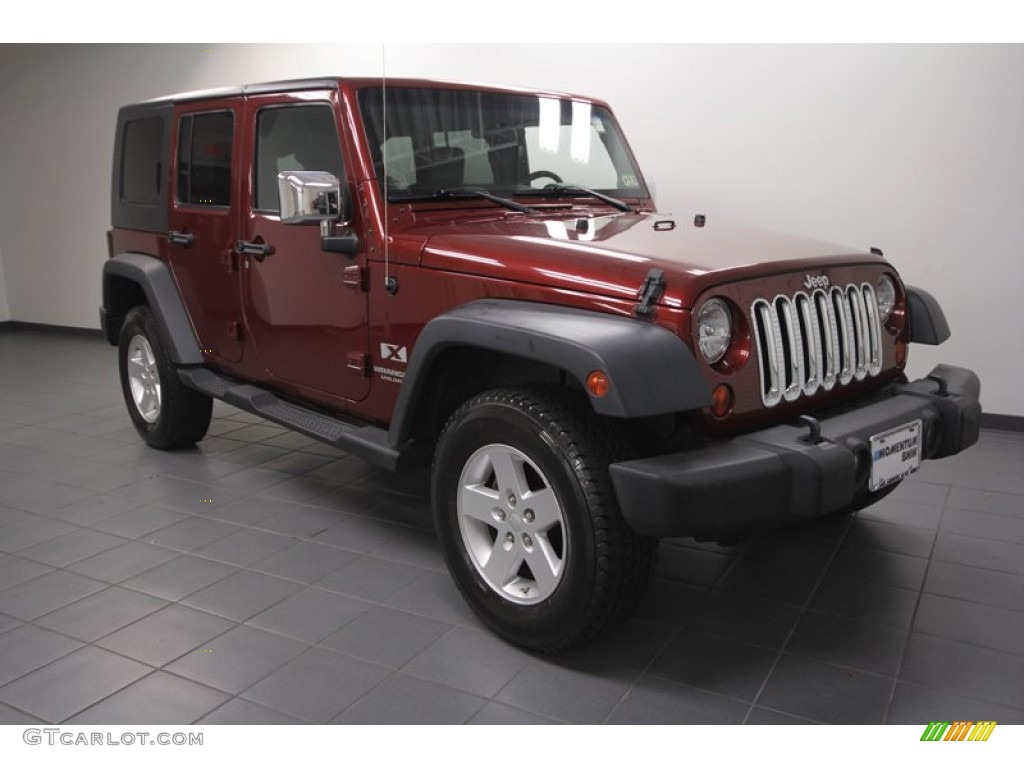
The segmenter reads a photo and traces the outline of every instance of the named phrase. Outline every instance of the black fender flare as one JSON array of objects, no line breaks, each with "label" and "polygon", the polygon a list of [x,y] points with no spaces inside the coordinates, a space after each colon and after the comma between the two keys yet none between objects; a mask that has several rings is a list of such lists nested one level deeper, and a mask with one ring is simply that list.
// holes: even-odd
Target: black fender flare
[{"label": "black fender flare", "polygon": [[634,418],[686,411],[711,405],[711,394],[690,348],[673,332],[645,321],[587,310],[504,299],[483,299],[466,304],[428,321],[415,343],[393,415],[388,439],[394,445],[401,445],[410,437],[415,409],[428,387],[432,366],[442,351],[454,347],[478,348],[533,360],[567,371],[583,385],[591,371],[605,371],[612,385],[604,398],[588,395],[596,413],[613,417]]},{"label": "black fender flare", "polygon": [[130,252],[106,260],[103,269],[103,304],[100,311],[102,324],[108,341],[116,345],[121,323],[126,312],[132,307],[121,306],[112,288],[118,278],[137,284],[141,288],[153,313],[163,331],[171,358],[177,365],[202,365],[204,360],[189,317],[185,309],[172,274],[166,263],[152,256]]},{"label": "black fender flare", "polygon": [[951,333],[948,323],[939,303],[931,294],[919,288],[905,285],[908,317],[908,337],[910,342],[932,345],[940,345],[950,337]]}]

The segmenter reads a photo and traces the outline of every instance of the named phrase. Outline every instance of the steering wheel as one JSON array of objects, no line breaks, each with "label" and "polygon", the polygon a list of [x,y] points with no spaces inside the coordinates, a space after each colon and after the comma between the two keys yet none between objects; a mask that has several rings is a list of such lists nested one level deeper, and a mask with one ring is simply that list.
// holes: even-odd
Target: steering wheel
[{"label": "steering wheel", "polygon": [[557,183],[561,184],[563,181],[561,177],[551,171],[545,170],[538,170],[529,174],[527,180],[530,184],[539,178],[548,177]]}]

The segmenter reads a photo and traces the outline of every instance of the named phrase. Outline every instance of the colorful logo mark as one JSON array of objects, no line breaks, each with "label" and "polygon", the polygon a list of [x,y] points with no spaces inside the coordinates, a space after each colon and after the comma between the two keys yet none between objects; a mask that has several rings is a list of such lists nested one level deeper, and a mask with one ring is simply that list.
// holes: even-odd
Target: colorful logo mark
[{"label": "colorful logo mark", "polygon": [[955,721],[951,723],[947,721],[939,722],[934,721],[929,723],[920,739],[922,741],[987,741],[998,722],[995,721]]}]

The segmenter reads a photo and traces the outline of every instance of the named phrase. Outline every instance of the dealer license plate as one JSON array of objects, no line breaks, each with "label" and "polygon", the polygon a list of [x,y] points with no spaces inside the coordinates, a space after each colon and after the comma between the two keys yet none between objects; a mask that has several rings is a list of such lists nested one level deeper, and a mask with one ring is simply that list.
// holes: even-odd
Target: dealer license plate
[{"label": "dealer license plate", "polygon": [[872,462],[869,484],[870,491],[876,491],[902,479],[918,469],[921,463],[921,450],[922,422],[919,420],[870,437],[870,446]]}]

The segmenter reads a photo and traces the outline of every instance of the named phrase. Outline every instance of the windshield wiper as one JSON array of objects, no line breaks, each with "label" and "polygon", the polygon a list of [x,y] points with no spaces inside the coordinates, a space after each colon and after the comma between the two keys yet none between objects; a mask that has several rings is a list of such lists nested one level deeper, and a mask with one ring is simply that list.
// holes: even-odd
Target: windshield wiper
[{"label": "windshield wiper", "polygon": [[498,204],[511,210],[523,213],[537,213],[536,209],[499,196],[478,188],[468,187],[456,187],[454,188],[445,188],[423,193],[415,193],[397,196],[392,196],[388,199],[395,201],[433,200],[438,199],[455,199],[469,197],[484,199]]},{"label": "windshield wiper", "polygon": [[517,195],[537,195],[555,193],[569,195],[581,195],[590,196],[600,200],[623,212],[632,212],[631,207],[621,200],[597,191],[571,184],[563,184],[549,183],[540,189],[522,190],[516,192]]}]

